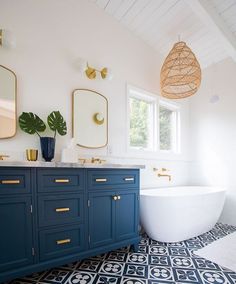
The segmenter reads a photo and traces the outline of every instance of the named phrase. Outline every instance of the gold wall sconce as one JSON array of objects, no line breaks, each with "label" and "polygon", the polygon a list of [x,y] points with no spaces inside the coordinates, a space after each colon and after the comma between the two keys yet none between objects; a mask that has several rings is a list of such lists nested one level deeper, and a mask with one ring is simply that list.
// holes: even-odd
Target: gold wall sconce
[{"label": "gold wall sconce", "polygon": [[93,119],[96,124],[100,125],[104,124],[104,117],[102,113],[96,113],[93,115]]},{"label": "gold wall sconce", "polygon": [[97,78],[97,74],[100,74],[100,77],[103,79],[110,80],[114,77],[113,76],[112,72],[110,68],[105,67],[100,70],[99,70],[95,68],[90,66],[85,60],[81,59],[79,59],[78,66],[79,64],[79,69],[81,73],[85,73],[86,77],[92,80],[96,78]]},{"label": "gold wall sconce", "polygon": [[10,31],[4,29],[0,29],[0,47],[10,48],[14,48],[16,45],[16,41],[13,35]]}]

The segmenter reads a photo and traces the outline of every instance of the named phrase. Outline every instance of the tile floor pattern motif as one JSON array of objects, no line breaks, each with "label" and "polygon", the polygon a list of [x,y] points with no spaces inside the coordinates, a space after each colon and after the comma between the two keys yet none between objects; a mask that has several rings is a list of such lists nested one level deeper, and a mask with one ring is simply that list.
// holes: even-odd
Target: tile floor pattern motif
[{"label": "tile floor pattern motif", "polygon": [[30,283],[45,284],[114,284],[171,284],[175,283],[180,284],[230,284],[236,283],[236,273],[217,265],[194,254],[195,250],[204,246],[232,232],[236,231],[236,227],[225,225],[218,223],[212,230],[198,237],[179,243],[163,243],[152,240],[144,235],[139,246],[139,253],[130,252],[129,248],[124,248],[74,263],[39,273],[27,277],[13,281],[7,284],[26,284]]}]

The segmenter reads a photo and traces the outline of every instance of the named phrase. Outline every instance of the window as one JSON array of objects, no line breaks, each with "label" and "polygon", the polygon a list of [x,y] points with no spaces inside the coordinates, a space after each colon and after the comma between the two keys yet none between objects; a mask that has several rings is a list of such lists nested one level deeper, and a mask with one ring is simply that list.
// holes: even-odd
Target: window
[{"label": "window", "polygon": [[179,109],[176,104],[167,102],[159,97],[151,94],[139,89],[128,86],[128,102],[129,124],[128,132],[129,142],[129,148],[133,149],[153,151],[154,152],[158,150],[167,152],[179,152]]},{"label": "window", "polygon": [[138,149],[142,149],[153,150],[154,143],[153,138],[154,114],[154,106],[153,99],[142,94],[140,94],[136,91],[132,90],[130,93],[129,102],[129,111],[130,115],[129,126],[129,143],[130,147]]},{"label": "window", "polygon": [[179,114],[178,110],[174,109],[173,106],[169,106],[160,102],[159,109],[159,146],[160,150],[178,152],[178,136],[177,138],[178,132],[178,126]]}]

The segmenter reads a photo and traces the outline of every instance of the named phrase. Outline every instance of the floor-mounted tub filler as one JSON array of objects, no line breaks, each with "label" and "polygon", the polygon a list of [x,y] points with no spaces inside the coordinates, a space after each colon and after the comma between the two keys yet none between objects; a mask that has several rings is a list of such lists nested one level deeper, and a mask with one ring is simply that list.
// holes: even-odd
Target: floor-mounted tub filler
[{"label": "floor-mounted tub filler", "polygon": [[150,189],[145,189],[141,190],[141,199],[140,206],[141,224],[146,232],[152,239],[163,242],[177,242],[192,238],[204,233],[212,229],[218,220],[222,211],[224,205],[226,189],[222,188],[197,186],[185,186],[183,187],[173,187]]}]

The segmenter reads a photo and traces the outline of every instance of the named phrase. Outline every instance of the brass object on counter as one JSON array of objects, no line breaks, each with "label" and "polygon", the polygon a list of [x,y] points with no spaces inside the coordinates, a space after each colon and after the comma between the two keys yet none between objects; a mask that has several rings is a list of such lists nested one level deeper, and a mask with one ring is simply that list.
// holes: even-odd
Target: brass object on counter
[{"label": "brass object on counter", "polygon": [[9,158],[11,156],[7,155],[3,155],[5,154],[1,155],[0,156],[0,161],[3,161],[5,157],[6,158]]},{"label": "brass object on counter", "polygon": [[28,161],[37,161],[38,157],[38,150],[34,149],[27,149],[26,152],[26,156]]}]

